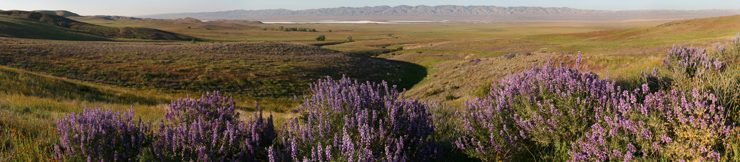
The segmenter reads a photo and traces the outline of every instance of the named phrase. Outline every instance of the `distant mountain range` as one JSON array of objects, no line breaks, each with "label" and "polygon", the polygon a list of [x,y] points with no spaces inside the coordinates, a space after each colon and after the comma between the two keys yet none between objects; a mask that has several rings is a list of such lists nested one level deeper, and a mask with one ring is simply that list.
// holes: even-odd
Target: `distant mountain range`
[{"label": "distant mountain range", "polygon": [[411,20],[438,21],[444,20],[455,21],[530,21],[553,20],[617,20],[640,19],[676,19],[721,16],[740,14],[740,10],[626,10],[620,11],[598,10],[589,10],[558,7],[509,7],[487,6],[466,6],[445,5],[441,6],[403,6],[347,7],[300,10],[272,9],[268,10],[239,10],[208,12],[163,14],[138,16],[148,18],[170,19],[190,17],[205,20],[230,19],[266,21],[308,21],[331,20],[373,20],[378,21]]}]

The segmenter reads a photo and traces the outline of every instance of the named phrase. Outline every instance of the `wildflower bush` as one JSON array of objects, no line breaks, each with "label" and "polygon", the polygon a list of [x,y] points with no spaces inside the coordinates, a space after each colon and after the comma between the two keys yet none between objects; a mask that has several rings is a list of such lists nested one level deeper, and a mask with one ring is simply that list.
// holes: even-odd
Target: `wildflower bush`
[{"label": "wildflower bush", "polygon": [[[738,53],[728,54],[726,48],[718,48],[716,57],[712,57],[703,49],[676,46],[669,51],[665,63],[670,79],[658,75],[657,71],[642,75],[640,87],[631,90],[625,89],[611,81],[599,79],[596,75],[582,72],[574,68],[545,66],[508,76],[494,85],[487,96],[468,102],[465,110],[460,112],[464,121],[461,130],[463,135],[455,142],[456,146],[472,156],[491,161],[501,160],[534,159],[553,161],[578,161],[651,160],[664,159],[668,160],[713,161],[721,160],[723,155],[737,152],[737,133],[734,129],[732,114],[737,114],[737,97],[737,74],[727,74],[726,70],[737,71],[735,66],[726,64],[725,59],[735,63]],[[736,40],[731,49],[736,51],[739,46]],[[580,65],[580,55],[576,67]]]},{"label": "wildflower bush", "polygon": [[133,119],[133,110],[124,114],[117,113],[110,110],[86,109],[80,114],[72,114],[58,121],[57,128],[60,138],[60,145],[56,147],[57,159],[63,161],[134,161],[138,160],[147,161],[259,161],[268,157],[268,150],[277,136],[273,123],[272,116],[264,118],[260,109],[254,113],[254,117],[247,122],[239,121],[239,115],[235,110],[235,104],[231,98],[223,96],[218,92],[213,92],[196,99],[186,98],[174,101],[169,106],[165,116],[165,120],[160,123],[158,131],[150,131],[148,124],[144,124],[140,119],[137,123]]},{"label": "wildflower bush", "polygon": [[57,161],[133,161],[137,160],[139,154],[149,141],[149,126],[145,124],[140,120],[133,120],[133,108],[128,112],[122,114],[111,110],[93,109],[84,109],[84,111],[78,114],[70,114],[57,122],[57,131],[59,135],[60,144],[55,147]]},{"label": "wildflower bush", "polygon": [[618,100],[613,104],[621,106],[600,118],[599,122],[591,126],[591,130],[574,145],[571,153],[573,161],[594,160],[602,161],[607,160],[635,160],[639,158],[646,160],[654,159],[709,160],[714,161],[719,160],[720,151],[724,150],[723,142],[731,133],[732,126],[728,124],[723,107],[717,104],[717,98],[712,94],[695,89],[690,93],[677,90],[673,90],[667,93],[662,92],[648,93],[647,86],[641,90],[635,90],[635,93],[623,92],[623,96],[628,96],[636,100]]},{"label": "wildflower bush", "polygon": [[685,90],[696,88],[716,94],[721,104],[729,110],[730,114],[730,118],[736,122],[740,121],[740,114],[737,113],[740,109],[739,103],[740,95],[737,91],[740,87],[740,67],[737,66],[740,64],[740,34],[727,46],[719,44],[712,55],[706,49],[675,46],[670,50],[664,61],[664,65],[668,70],[671,78],[676,79],[674,88]]},{"label": "wildflower bush", "polygon": [[271,115],[268,119],[264,119],[261,112],[256,113],[252,121],[245,123],[238,121],[239,114],[235,111],[235,104],[231,98],[222,96],[219,92],[208,93],[197,99],[188,98],[179,100],[171,103],[165,115],[166,121],[161,122],[159,130],[156,134],[156,139],[152,145],[152,152],[158,160],[165,161],[257,161],[257,159],[266,159],[269,147],[276,136]]},{"label": "wildflower bush", "polygon": [[472,155],[483,159],[492,160],[526,158],[540,158],[550,160],[562,160],[563,154],[567,154],[570,146],[580,135],[588,131],[589,126],[597,120],[592,116],[602,114],[612,95],[619,91],[612,82],[599,79],[595,74],[582,73],[575,69],[545,65],[545,66],[509,76],[501,80],[497,86],[493,86],[488,96],[466,103],[467,111],[462,113],[464,121],[463,130],[466,134],[455,143],[460,148],[466,150]]},{"label": "wildflower bush", "polygon": [[[676,80],[670,98],[674,104],[674,111],[672,121],[667,121],[676,135],[677,141],[669,146],[666,151],[670,159],[698,159],[703,160],[707,159],[718,160],[720,156],[720,151],[731,152],[733,147],[737,153],[738,142],[731,139],[738,133],[731,126],[737,124],[739,107],[738,102],[740,95],[737,91],[740,87],[738,83],[740,79],[740,72],[737,65],[740,54],[740,35],[729,44],[729,48],[719,44],[712,54],[701,48],[675,47],[670,50],[664,62],[664,66],[668,69],[670,76]],[[676,91],[684,91],[686,98],[676,98]],[[683,113],[685,118],[681,118],[679,111]],[[729,124],[730,126],[722,127]]]},{"label": "wildflower bush", "polygon": [[300,161],[421,161],[434,159],[435,149],[433,136],[434,128],[428,106],[417,101],[402,98],[397,90],[383,82],[379,84],[371,83],[362,83],[346,78],[338,80],[328,78],[320,80],[311,86],[312,95],[306,98],[300,109],[301,117],[290,120],[286,125],[281,141],[284,145],[283,149],[276,151],[270,160]]}]

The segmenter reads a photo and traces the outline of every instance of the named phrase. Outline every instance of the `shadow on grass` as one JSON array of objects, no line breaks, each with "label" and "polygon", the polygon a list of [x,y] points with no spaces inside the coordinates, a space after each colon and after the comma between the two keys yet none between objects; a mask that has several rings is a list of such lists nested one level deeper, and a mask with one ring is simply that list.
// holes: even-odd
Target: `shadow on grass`
[{"label": "shadow on grass", "polygon": [[643,88],[642,87],[643,84],[647,84],[651,92],[664,91],[669,91],[673,84],[674,80],[668,77],[662,76],[646,76],[648,77],[632,78],[625,78],[614,80],[616,85],[622,87],[623,90],[631,90]]},{"label": "shadow on grass", "polygon": [[428,73],[426,68],[420,65],[408,62],[397,60],[393,60],[382,58],[378,58],[379,55],[403,50],[403,48],[400,48],[386,49],[387,48],[368,50],[345,52],[346,55],[355,58],[354,62],[349,68],[357,69],[355,76],[348,76],[350,77],[365,81],[371,81],[376,82],[385,81],[392,85],[396,85],[399,90],[406,90],[411,88],[425,78]]},{"label": "shadow on grass", "polygon": [[[418,83],[426,77],[428,73],[426,68],[420,65],[408,62],[395,60],[381,59],[382,60],[398,66],[399,68],[395,76],[401,79],[395,82],[394,83],[392,79],[388,79],[390,84],[397,85],[401,89],[409,89]],[[378,59],[380,58],[375,58]]]}]

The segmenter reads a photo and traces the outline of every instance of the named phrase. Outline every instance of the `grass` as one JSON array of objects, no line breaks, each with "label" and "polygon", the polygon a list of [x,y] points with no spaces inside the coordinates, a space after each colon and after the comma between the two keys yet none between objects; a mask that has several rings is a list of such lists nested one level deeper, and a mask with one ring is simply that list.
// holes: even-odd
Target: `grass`
[{"label": "grass", "polygon": [[[455,120],[451,110],[459,108],[466,101],[485,94],[491,83],[501,77],[548,61],[572,63],[578,50],[584,53],[584,69],[615,80],[628,80],[648,68],[659,67],[667,49],[674,44],[690,44],[695,46],[710,47],[716,42],[724,41],[740,32],[738,16],[681,21],[569,22],[386,24],[262,24],[244,21],[222,22],[207,22],[95,18],[91,17],[73,17],[77,21],[116,28],[127,27],[145,27],[185,34],[205,39],[205,42],[108,42],[33,40],[0,37],[0,72],[0,140],[0,161],[46,161],[51,159],[50,148],[56,142],[53,122],[65,113],[82,111],[84,107],[103,107],[121,111],[134,107],[141,118],[153,122],[162,118],[164,104],[177,97],[196,96],[204,91],[221,90],[234,97],[244,118],[258,103],[276,116],[278,125],[284,120],[298,115],[289,111],[300,103],[306,87],[316,79],[327,75],[337,77],[343,74],[368,81],[386,80],[407,90],[406,96],[446,105],[444,110],[435,110],[435,118]],[[85,39],[97,38],[92,34],[79,33],[38,23],[0,16],[0,23],[13,23],[14,28],[38,29],[36,35],[54,37]],[[287,28],[311,28],[318,32],[286,32],[272,29],[280,26]],[[325,35],[327,40],[323,42],[314,41],[318,35]],[[450,129],[455,125],[440,125],[439,128]],[[352,36],[354,42],[345,42],[348,36]]]},{"label": "grass", "polygon": [[132,104],[131,105],[119,104],[100,103],[74,100],[58,100],[20,95],[16,95],[0,94],[0,133],[0,141],[3,145],[0,148],[0,157],[5,161],[52,161],[53,151],[53,145],[57,143],[57,137],[54,130],[55,126],[55,121],[67,113],[76,112],[81,112],[84,107],[94,107],[109,108],[118,111],[127,110],[133,107],[139,116],[147,121],[151,121],[162,118],[164,109],[160,106],[155,106]]},{"label": "grass", "polygon": [[[147,122],[156,123],[163,118],[166,105],[115,104],[111,103],[92,102],[77,100],[59,100],[44,98],[21,95],[0,94],[0,160],[5,161],[54,161],[53,156],[53,146],[58,143],[58,139],[55,129],[55,121],[62,117],[68,113],[76,113],[81,112],[85,108],[101,108],[112,109],[115,111],[126,111],[133,108],[137,116]],[[297,115],[288,113],[271,112],[267,114],[274,116],[276,126],[282,126],[287,120]],[[242,120],[247,120],[252,117],[251,112],[239,110]]]},{"label": "grass", "polygon": [[141,92],[135,92],[108,87],[100,85],[88,84],[77,81],[61,78],[5,67],[0,66],[0,83],[4,83],[0,87],[0,91],[6,94],[17,94],[27,96],[32,96],[46,98],[74,100],[83,100],[97,102],[119,103],[123,104],[138,103],[152,105],[168,102],[167,98],[154,95],[141,95]]},{"label": "grass", "polygon": [[78,40],[106,40],[106,38],[99,36],[78,32],[72,30],[61,28],[46,24],[37,22],[23,20],[17,19],[7,16],[0,15],[0,36],[9,37],[21,37],[39,39],[55,39]]},{"label": "grass", "polygon": [[[302,95],[313,81],[326,76],[339,77],[344,75],[366,81],[378,81],[385,80],[402,88],[409,88],[425,76],[425,68],[402,61],[381,59],[360,55],[351,55],[312,46],[288,43],[263,42],[243,43],[201,43],[179,42],[148,43],[136,42],[87,42],[35,40],[0,38],[0,48],[7,49],[0,52],[0,64],[13,67],[79,80],[110,85],[175,93],[199,93],[218,90],[240,97],[264,98],[268,101],[278,101]],[[88,95],[105,98],[111,98],[96,92],[92,89],[84,87],[69,87],[74,91],[83,91]],[[7,77],[16,79],[9,86],[21,84],[33,84],[9,73]],[[46,93],[72,93],[67,90],[61,89],[55,92]],[[51,87],[66,87],[57,83]],[[274,109],[282,112],[288,108]],[[36,85],[24,85],[28,87],[40,87]],[[52,96],[58,94],[46,94]]]}]

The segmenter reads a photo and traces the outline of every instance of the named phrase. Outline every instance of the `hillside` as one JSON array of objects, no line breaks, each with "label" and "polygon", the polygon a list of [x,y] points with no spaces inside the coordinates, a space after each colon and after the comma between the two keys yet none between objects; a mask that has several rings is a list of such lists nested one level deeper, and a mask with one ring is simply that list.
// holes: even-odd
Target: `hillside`
[{"label": "hillside", "polygon": [[116,26],[124,26],[128,25],[134,27],[146,27],[162,29],[183,29],[181,28],[194,29],[219,30],[234,30],[255,29],[259,29],[259,25],[263,23],[258,21],[238,20],[224,20],[202,21],[198,19],[191,18],[169,19],[158,19],[142,18],[118,16],[84,16],[80,17],[73,17],[70,19],[93,24],[102,24]]},{"label": "hillside", "polygon": [[42,39],[70,40],[106,40],[110,39],[105,37],[82,32],[70,29],[58,27],[56,26],[34,21],[31,21],[5,16],[0,15],[0,36],[5,37],[27,38]]},{"label": "hillside", "polygon": [[151,88],[170,91],[200,92],[216,90],[256,97],[289,97],[302,94],[311,82],[326,76],[340,77],[343,75],[369,81],[386,80],[403,88],[407,88],[419,81],[426,74],[422,67],[407,63],[346,54],[313,46],[294,44],[269,42],[245,43],[148,43],[49,41],[0,38],[0,60],[0,64],[23,69],[51,74],[57,76],[99,83],[138,88]]},{"label": "hillside", "polygon": [[75,17],[82,16],[76,13],[64,10],[37,10],[33,12],[38,12],[46,14],[55,15],[65,17]]},{"label": "hillside", "polygon": [[[549,60],[556,63],[562,60],[571,64],[579,50],[584,54],[587,70],[609,78],[623,80],[635,77],[627,74],[638,74],[648,68],[660,68],[666,51],[674,45],[685,45],[697,47],[716,47],[718,42],[724,42],[740,34],[740,15],[682,20],[630,27],[610,28],[602,28],[598,30],[568,33],[554,25],[540,28],[527,28],[520,24],[516,29],[498,28],[503,33],[513,33],[524,30],[528,34],[547,29],[556,32],[529,35],[521,37],[508,38],[504,36],[485,38],[469,36],[464,39],[452,39],[437,41],[440,43],[424,43],[419,49],[404,48],[405,53],[393,57],[425,65],[431,71],[428,77],[408,91],[409,96],[461,105],[465,101],[484,94],[492,82],[506,75],[529,68],[536,64],[541,64]],[[438,62],[426,61],[433,60]]]},{"label": "hillside", "polygon": [[648,40],[664,41],[687,40],[692,40],[696,41],[703,38],[713,38],[731,35],[740,32],[740,15],[734,15],[732,16],[726,16],[673,21],[649,27],[617,30],[608,30],[575,34],[570,34],[565,36],[575,36],[585,38],[591,41],[597,40],[608,41],[612,41],[616,40],[627,41],[642,40],[644,44]]},{"label": "hillside", "polygon": [[134,103],[147,104],[154,104],[163,103],[168,100],[164,98],[153,98],[150,96],[142,96],[136,93],[109,87],[90,84],[72,80],[35,73],[3,66],[0,66],[0,94],[31,96],[43,98],[66,100],[73,100],[111,103],[130,104]]},{"label": "hillside", "polygon": [[151,28],[134,28],[126,27],[118,28],[102,26],[77,21],[60,16],[38,12],[18,11],[0,11],[0,36],[24,38],[49,39],[72,40],[94,40],[117,39],[138,39],[161,40],[198,40],[198,38]]},{"label": "hillside", "polygon": [[693,20],[676,21],[665,23],[656,27],[660,28],[664,28],[666,30],[677,29],[674,27],[678,27],[679,31],[694,30],[692,31],[705,30],[728,29],[737,29],[740,25],[740,15],[734,15],[730,16],[716,17],[709,18],[691,19]]},{"label": "hillside", "polygon": [[273,9],[269,10],[237,10],[212,12],[163,14],[142,16],[149,18],[164,18],[169,19],[189,17],[208,20],[225,19],[242,19],[266,21],[305,21],[328,20],[432,20],[471,21],[526,21],[549,20],[617,20],[640,19],[667,19],[690,18],[732,15],[740,13],[738,10],[693,10],[689,11],[671,10],[634,10],[620,11],[588,10],[569,8],[541,7],[509,7],[487,6],[457,6],[453,5],[433,6],[407,6],[403,5],[394,7],[386,6],[362,7],[346,7],[300,10]]}]

